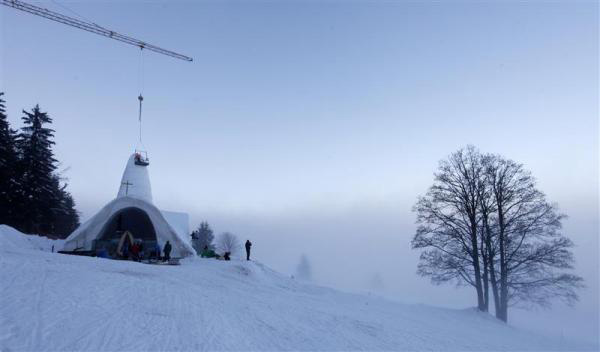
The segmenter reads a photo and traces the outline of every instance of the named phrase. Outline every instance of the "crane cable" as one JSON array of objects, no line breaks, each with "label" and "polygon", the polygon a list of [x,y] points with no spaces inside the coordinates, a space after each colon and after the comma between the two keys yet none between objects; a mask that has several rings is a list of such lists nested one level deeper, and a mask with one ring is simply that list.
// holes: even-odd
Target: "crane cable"
[{"label": "crane cable", "polygon": [[[143,52],[144,46],[140,44],[140,52],[138,66],[138,89],[140,93],[138,97],[139,103],[139,113],[138,117],[139,127],[139,138],[140,148],[144,149],[142,142],[142,105],[143,97],[144,79]],[[82,20],[90,23],[94,26],[100,29],[105,29],[72,9],[60,3],[55,0],[51,0],[51,2],[78,17]]]},{"label": "crane cable", "polygon": [[142,113],[143,91],[144,85],[143,76],[144,72],[143,65],[143,51],[144,47],[140,45],[140,51],[138,69],[138,88],[140,92],[138,97],[139,103],[139,115],[138,119],[139,123],[139,139],[140,147],[144,148],[143,147],[142,140]]},{"label": "crane cable", "polygon": [[[142,103],[143,99],[144,79],[143,52],[144,47],[143,44],[139,46],[140,48],[140,52],[138,64],[138,89],[140,93],[138,97],[139,103],[139,112],[138,116],[139,130],[139,141],[141,149],[145,149],[142,142]],[[78,17],[82,20],[90,23],[97,28],[106,30],[105,28],[93,22],[79,13],[55,0],[51,0],[51,2]]]}]

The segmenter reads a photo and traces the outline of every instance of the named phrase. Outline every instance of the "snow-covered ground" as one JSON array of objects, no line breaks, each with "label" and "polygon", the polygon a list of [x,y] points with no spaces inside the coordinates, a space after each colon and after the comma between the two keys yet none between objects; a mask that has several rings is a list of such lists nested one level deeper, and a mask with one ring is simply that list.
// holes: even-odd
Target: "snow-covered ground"
[{"label": "snow-covered ground", "polygon": [[407,350],[564,350],[591,349],[595,347],[557,338],[553,340],[503,325],[490,316],[470,309],[462,310],[443,309],[422,305],[406,305],[373,296],[350,294],[297,281],[273,271],[258,262],[230,261],[194,258],[184,260],[181,266],[163,266],[57,254],[48,251],[53,242],[39,237],[23,235],[5,226],[0,227],[0,351],[86,350],[90,351],[157,350]]}]

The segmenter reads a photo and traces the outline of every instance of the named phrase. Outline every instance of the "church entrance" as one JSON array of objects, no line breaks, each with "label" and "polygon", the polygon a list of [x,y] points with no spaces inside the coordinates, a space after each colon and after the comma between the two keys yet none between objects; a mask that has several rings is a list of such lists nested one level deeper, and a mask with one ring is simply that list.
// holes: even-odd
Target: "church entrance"
[{"label": "church entrance", "polygon": [[122,209],[115,213],[111,218],[104,226],[99,237],[95,242],[94,248],[97,252],[112,258],[118,258],[122,251],[124,233],[129,232],[126,237],[128,246],[134,244],[129,242],[139,243],[142,248],[141,256],[145,257],[157,247],[157,238],[155,229],[147,213],[139,208],[131,207]]}]

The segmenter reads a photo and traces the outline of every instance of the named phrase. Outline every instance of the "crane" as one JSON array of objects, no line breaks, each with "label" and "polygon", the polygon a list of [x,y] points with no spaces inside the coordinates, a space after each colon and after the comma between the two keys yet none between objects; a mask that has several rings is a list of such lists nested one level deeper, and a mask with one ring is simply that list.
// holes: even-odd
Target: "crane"
[{"label": "crane", "polygon": [[193,58],[168,50],[159,47],[142,41],[107,29],[96,24],[74,18],[37,6],[18,0],[0,0],[1,4],[12,8],[33,14],[42,17],[96,34],[126,43],[131,45],[175,58],[192,62]]},{"label": "crane", "polygon": [[[78,19],[18,0],[0,0],[1,4],[15,9],[33,14],[42,17],[77,28],[138,47],[142,50],[145,49],[161,54],[186,61],[191,62],[192,58],[142,41],[116,32],[105,28],[91,22]],[[149,166],[149,160],[147,156],[147,151],[135,149],[135,161],[136,165],[145,166]],[[142,139],[142,105],[143,97],[141,93],[138,97],[139,103],[139,143],[143,148]],[[141,51],[140,53],[140,61],[141,59]]]}]

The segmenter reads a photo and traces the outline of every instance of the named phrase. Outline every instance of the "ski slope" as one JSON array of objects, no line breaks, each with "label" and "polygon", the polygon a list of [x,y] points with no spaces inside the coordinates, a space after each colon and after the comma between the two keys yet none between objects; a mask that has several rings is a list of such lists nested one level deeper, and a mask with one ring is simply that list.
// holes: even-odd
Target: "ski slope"
[{"label": "ski slope", "polygon": [[577,343],[540,337],[503,325],[490,316],[471,310],[453,310],[420,305],[406,305],[372,296],[350,294],[297,281],[273,271],[258,262],[232,261],[192,258],[184,260],[181,266],[164,266],[49,253],[52,241],[46,240],[45,246],[5,226],[0,227],[0,351],[44,351],[53,350],[118,351],[291,350],[429,350],[493,351],[514,350],[571,350],[591,348]]}]

